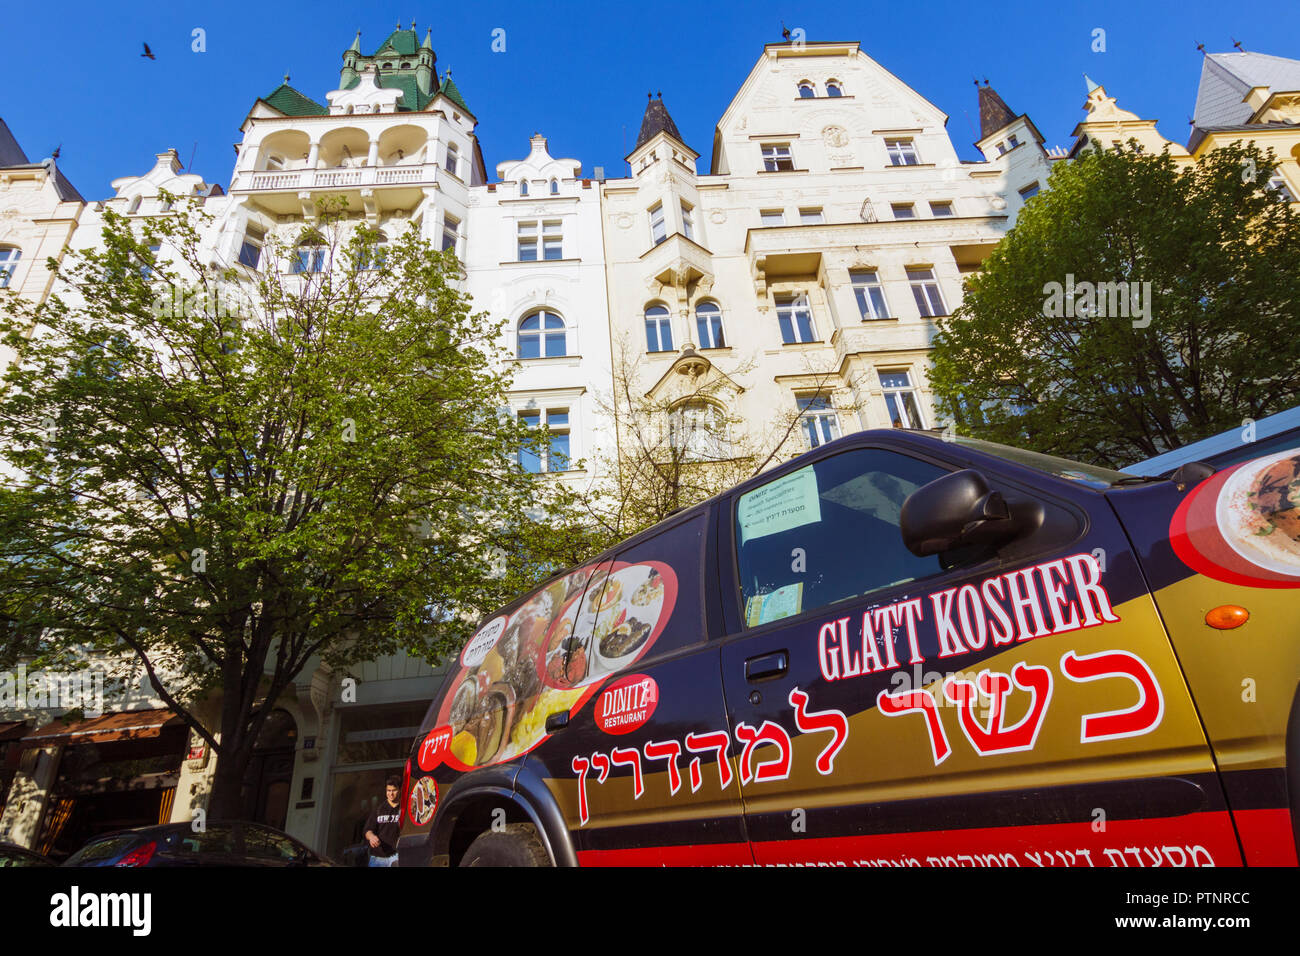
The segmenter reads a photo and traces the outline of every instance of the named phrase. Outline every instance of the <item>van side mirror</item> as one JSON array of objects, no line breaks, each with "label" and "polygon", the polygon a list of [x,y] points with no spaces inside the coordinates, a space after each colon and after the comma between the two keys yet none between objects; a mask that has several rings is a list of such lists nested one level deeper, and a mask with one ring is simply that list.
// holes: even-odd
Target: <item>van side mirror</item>
[{"label": "van side mirror", "polygon": [[903,502],[900,518],[900,529],[905,545],[913,554],[924,557],[970,546],[996,546],[1011,540],[1028,528],[999,492],[991,490],[982,473],[972,469],[965,469],[941,477],[917,489]]}]

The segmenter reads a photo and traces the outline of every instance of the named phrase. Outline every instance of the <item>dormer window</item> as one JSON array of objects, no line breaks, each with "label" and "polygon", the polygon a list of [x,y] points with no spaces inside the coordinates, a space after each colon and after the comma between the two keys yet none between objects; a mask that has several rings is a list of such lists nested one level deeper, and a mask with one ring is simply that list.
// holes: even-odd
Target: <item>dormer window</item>
[{"label": "dormer window", "polygon": [[839,82],[835,80],[829,80],[826,85],[827,97],[839,97],[843,95],[841,86]]},{"label": "dormer window", "polygon": [[813,98],[816,94],[815,89],[812,83],[808,81],[799,82],[798,91],[800,98]]}]

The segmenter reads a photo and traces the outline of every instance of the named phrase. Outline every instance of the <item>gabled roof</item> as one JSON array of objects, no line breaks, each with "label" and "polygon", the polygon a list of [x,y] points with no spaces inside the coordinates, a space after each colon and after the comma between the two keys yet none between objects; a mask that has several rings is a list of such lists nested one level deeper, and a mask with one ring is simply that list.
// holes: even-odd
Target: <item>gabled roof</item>
[{"label": "gabled roof", "polygon": [[1204,58],[1193,123],[1201,129],[1247,123],[1255,110],[1243,100],[1252,88],[1267,87],[1276,92],[1300,91],[1300,61],[1259,53],[1236,52],[1232,53],[1207,54]]},{"label": "gabled roof", "polygon": [[287,116],[328,115],[328,109],[290,86],[286,76],[286,81],[274,91],[262,99],[268,105]]},{"label": "gabled roof", "polygon": [[661,132],[667,133],[680,143],[685,144],[675,124],[664,105],[661,94],[657,100],[648,94],[649,101],[645,111],[639,133],[633,151],[639,148],[655,136]]},{"label": "gabled roof", "polygon": [[[403,73],[393,72],[379,72],[375,78],[376,86],[385,89],[399,90],[404,94],[396,107],[399,112],[422,111],[432,99],[436,90],[427,95],[421,92],[415,75],[411,72]],[[356,77],[341,88],[348,90],[356,88],[361,82],[360,77]]]},{"label": "gabled roof", "polygon": [[1016,115],[992,87],[987,85],[979,88],[978,95],[981,139],[986,138],[1015,121]]}]

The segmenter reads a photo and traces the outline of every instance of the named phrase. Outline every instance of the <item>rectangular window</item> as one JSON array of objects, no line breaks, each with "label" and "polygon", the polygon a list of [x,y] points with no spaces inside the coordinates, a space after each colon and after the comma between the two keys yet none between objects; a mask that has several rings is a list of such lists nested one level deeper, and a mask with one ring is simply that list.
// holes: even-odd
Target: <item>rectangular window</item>
[{"label": "rectangular window", "polygon": [[938,284],[932,269],[927,267],[908,267],[906,271],[921,316],[930,317],[947,314],[947,310],[942,298]]},{"label": "rectangular window", "polygon": [[1294,195],[1290,189],[1282,173],[1277,171],[1269,181],[1267,188],[1274,193],[1277,198],[1287,202],[1295,202],[1296,200]]},{"label": "rectangular window", "polygon": [[518,233],[518,261],[538,261],[538,223],[534,221],[520,221],[517,227]]},{"label": "rectangular window", "polygon": [[800,425],[810,448],[815,448],[822,444],[832,441],[840,437],[838,418],[831,404],[829,397],[818,395],[797,399],[800,416]]},{"label": "rectangular window", "polygon": [[784,226],[784,215],[783,210],[778,209],[760,210],[761,222],[761,226]]},{"label": "rectangular window", "polygon": [[790,147],[788,143],[781,143],[777,144],[762,145],[762,153],[765,171],[769,172],[778,171],[794,171],[794,165]]},{"label": "rectangular window", "polygon": [[459,220],[449,214],[444,213],[442,235],[441,250],[456,252],[458,239]]},{"label": "rectangular window", "polygon": [[523,470],[532,473],[566,471],[570,466],[570,437],[569,410],[565,408],[548,408],[544,410],[527,410],[517,413],[520,423],[530,429],[546,429],[547,433],[536,448],[520,448],[518,462]]},{"label": "rectangular window", "polygon": [[938,218],[954,216],[954,209],[951,201],[943,201],[939,202],[930,202],[929,205],[932,216]]},{"label": "rectangular window", "polygon": [[1005,142],[999,142],[996,147],[1000,156],[1007,152],[1007,148]]},{"label": "rectangular window", "polygon": [[915,218],[915,208],[913,203],[893,203],[891,207],[892,214],[894,219],[898,220]]},{"label": "rectangular window", "polygon": [[882,288],[875,270],[856,270],[849,273],[862,320],[872,320],[891,318]]},{"label": "rectangular window", "polygon": [[[146,263],[140,266],[139,273],[141,278],[147,280],[151,278],[153,274],[153,266]],[[157,262],[161,247],[160,244],[152,244],[148,247],[155,263]]]},{"label": "rectangular window", "polygon": [[291,273],[318,273],[325,270],[326,248],[318,246],[301,246],[296,249],[291,264]]},{"label": "rectangular window", "polygon": [[[856,598],[865,605],[873,592],[942,574],[945,569],[938,555],[919,558],[906,549],[898,526],[902,504],[912,492],[945,474],[945,469],[890,450],[860,448],[848,450],[772,479],[739,497],[734,512],[734,537],[745,626],[754,627]],[[790,561],[795,552],[826,556],[818,574],[806,573],[802,563]],[[836,616],[850,613],[848,606]]]},{"label": "rectangular window", "polygon": [[1011,149],[1013,149],[1020,145],[1020,144],[1017,138],[1014,134],[1008,136],[1007,141]]},{"label": "rectangular window", "polygon": [[776,295],[777,314],[783,342],[787,344],[803,343],[817,341],[807,294],[801,293]]},{"label": "rectangular window", "polygon": [[454,176],[459,176],[459,163],[458,150],[456,144],[452,143],[447,146],[446,163],[447,171]]},{"label": "rectangular window", "polygon": [[653,245],[657,245],[666,240],[667,236],[665,215],[662,203],[658,203],[649,210],[651,232]]},{"label": "rectangular window", "polygon": [[885,139],[885,145],[892,166],[916,165],[920,162],[912,139],[907,138],[899,139]]},{"label": "rectangular window", "polygon": [[563,258],[561,221],[544,221],[542,228],[543,258],[547,260],[558,260]]},{"label": "rectangular window", "polygon": [[13,247],[0,247],[0,289],[8,286],[14,274],[21,256],[21,251]]},{"label": "rectangular window", "polygon": [[1020,189],[1019,191],[1022,201],[1027,200],[1035,195],[1039,192],[1040,187],[1038,182],[1034,182],[1027,186]]},{"label": "rectangular window", "polygon": [[919,404],[910,379],[910,373],[906,370],[880,370],[879,377],[891,423],[894,427],[919,429],[924,427],[919,408]]},{"label": "rectangular window", "polygon": [[693,207],[683,200],[680,205],[683,233],[686,238],[693,240]]},{"label": "rectangular window", "polygon": [[804,225],[811,225],[822,224],[824,221],[822,208],[818,207],[814,208],[800,208],[800,223]]},{"label": "rectangular window", "polygon": [[239,263],[251,269],[257,270],[265,238],[265,230],[250,223],[246,228],[245,234],[241,245],[238,257]]}]

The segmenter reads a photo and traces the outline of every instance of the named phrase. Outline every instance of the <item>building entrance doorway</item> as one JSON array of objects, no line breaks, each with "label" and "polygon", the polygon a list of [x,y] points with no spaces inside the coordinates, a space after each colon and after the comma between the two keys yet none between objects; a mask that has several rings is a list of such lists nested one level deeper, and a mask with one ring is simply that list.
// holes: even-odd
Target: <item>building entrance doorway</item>
[{"label": "building entrance doorway", "polygon": [[243,817],[283,830],[286,822],[293,771],[297,733],[296,722],[286,710],[276,709],[268,717],[256,741],[243,788]]}]

